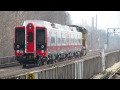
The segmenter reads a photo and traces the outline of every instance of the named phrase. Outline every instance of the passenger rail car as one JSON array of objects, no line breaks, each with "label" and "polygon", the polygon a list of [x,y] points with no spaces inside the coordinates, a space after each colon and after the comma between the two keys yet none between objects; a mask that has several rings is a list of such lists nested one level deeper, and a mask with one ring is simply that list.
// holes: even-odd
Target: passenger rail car
[{"label": "passenger rail car", "polygon": [[86,30],[87,29],[76,26],[68,25],[62,25],[45,21],[39,20],[25,20],[23,26],[15,27],[15,32],[14,47],[14,51],[16,58],[19,62],[21,65],[22,63],[24,68],[27,64],[34,64],[38,66],[49,63],[57,62],[60,60],[67,59],[75,57],[80,57],[84,55],[86,55]]}]

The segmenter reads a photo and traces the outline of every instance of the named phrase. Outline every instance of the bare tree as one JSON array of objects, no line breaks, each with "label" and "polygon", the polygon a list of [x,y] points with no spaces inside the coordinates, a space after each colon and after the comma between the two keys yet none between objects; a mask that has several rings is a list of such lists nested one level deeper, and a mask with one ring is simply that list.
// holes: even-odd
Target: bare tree
[{"label": "bare tree", "polygon": [[63,11],[0,11],[0,51],[1,49],[0,54],[1,57],[6,56],[14,55],[13,44],[14,34],[14,30],[15,26],[20,26],[22,25],[24,20],[43,20],[55,23],[65,24],[69,24],[71,23],[69,14],[67,12]]}]

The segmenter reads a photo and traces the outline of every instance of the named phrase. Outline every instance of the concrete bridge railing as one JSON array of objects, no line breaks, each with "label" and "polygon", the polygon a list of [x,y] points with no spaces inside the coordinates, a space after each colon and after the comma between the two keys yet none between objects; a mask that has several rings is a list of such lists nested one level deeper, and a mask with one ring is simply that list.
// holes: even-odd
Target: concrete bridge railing
[{"label": "concrete bridge railing", "polygon": [[[89,79],[94,75],[102,72],[103,70],[104,72],[103,66],[104,66],[105,69],[120,61],[120,51],[118,50],[113,52],[107,53],[104,55],[104,61],[102,61],[102,57],[99,55],[93,56],[86,58],[76,61],[72,62],[68,64],[63,64],[58,66],[45,69],[35,71],[31,72],[24,73],[24,74],[12,77],[12,78],[27,79]],[[106,64],[104,65],[102,64]]]}]

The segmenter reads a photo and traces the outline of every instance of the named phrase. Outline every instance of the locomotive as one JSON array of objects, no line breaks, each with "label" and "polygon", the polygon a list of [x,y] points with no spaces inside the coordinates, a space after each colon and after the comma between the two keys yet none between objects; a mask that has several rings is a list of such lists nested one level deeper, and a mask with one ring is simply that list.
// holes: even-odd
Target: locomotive
[{"label": "locomotive", "polygon": [[53,23],[41,20],[25,20],[22,26],[17,26],[15,27],[14,40],[14,51],[16,60],[25,67],[29,64],[33,64],[38,66],[45,65],[45,64],[58,62],[60,60],[79,57],[86,55],[87,51],[86,44],[86,35],[87,31],[85,28],[74,25],[63,25],[55,23]]}]

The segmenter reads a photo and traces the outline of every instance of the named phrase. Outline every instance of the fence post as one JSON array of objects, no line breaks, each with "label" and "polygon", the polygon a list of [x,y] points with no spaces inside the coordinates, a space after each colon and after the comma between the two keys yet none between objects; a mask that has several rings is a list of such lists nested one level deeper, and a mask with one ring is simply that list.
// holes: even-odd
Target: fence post
[{"label": "fence post", "polygon": [[101,49],[100,56],[101,56],[102,66],[104,72],[105,69],[105,58],[104,49]]},{"label": "fence post", "polygon": [[82,58],[81,63],[82,61],[81,67],[82,65],[81,72],[81,79],[83,79],[84,67],[83,69],[84,61]]},{"label": "fence post", "polygon": [[82,59],[76,62],[75,63],[75,79],[83,79],[83,64],[84,60]]},{"label": "fence post", "polygon": [[77,73],[76,75],[76,70],[77,66],[76,68],[77,64],[76,66],[77,62],[75,62],[75,79],[78,79],[76,77]]}]

